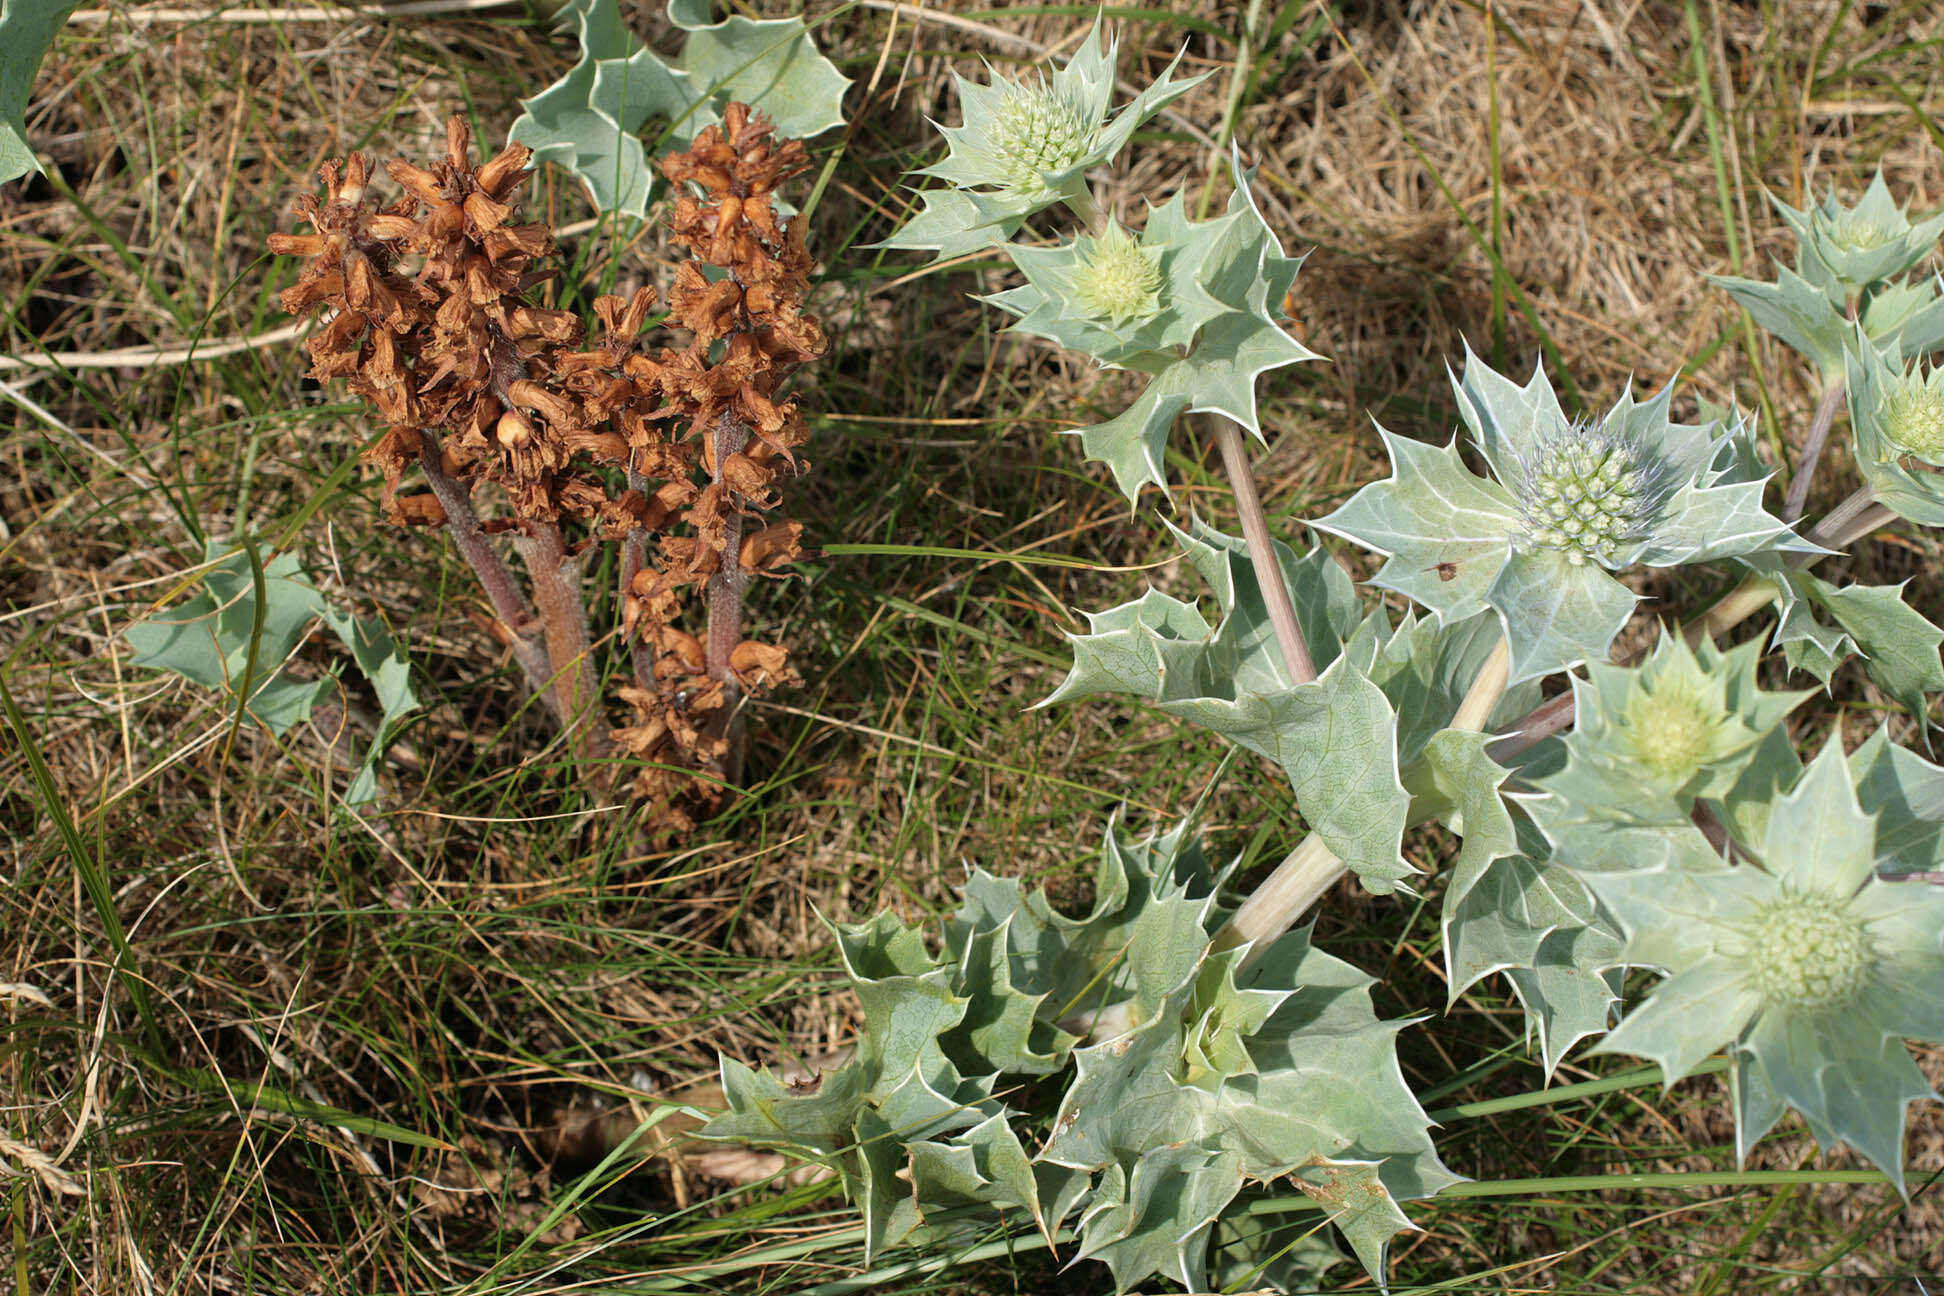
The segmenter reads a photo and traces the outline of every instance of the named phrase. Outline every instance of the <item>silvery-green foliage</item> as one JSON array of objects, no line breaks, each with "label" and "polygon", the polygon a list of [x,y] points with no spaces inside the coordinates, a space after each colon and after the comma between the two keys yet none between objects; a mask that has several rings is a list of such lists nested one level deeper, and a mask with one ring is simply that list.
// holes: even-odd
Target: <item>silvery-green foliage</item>
[{"label": "silvery-green foliage", "polygon": [[[1075,1218],[1081,1256],[1105,1261],[1121,1290],[1155,1273],[1202,1291],[1215,1227],[1246,1186],[1294,1176],[1376,1276],[1391,1236],[1410,1226],[1397,1203],[1433,1194],[1456,1179],[1440,1162],[1394,1055],[1398,1023],[1378,1020],[1369,999],[1370,978],[1311,947],[1306,929],[1279,938],[1245,971],[1242,948],[1212,952],[1211,939],[1225,918],[1218,885],[1185,829],[1131,843],[1109,826],[1091,912],[1069,919],[1011,881],[975,870],[958,913],[944,923],[940,950],[888,915],[839,931],[846,973],[858,994],[866,1025],[850,1063],[795,1086],[724,1059],[722,1080],[730,1111],[704,1128],[701,1136],[777,1148],[833,1168],[863,1210],[871,1254],[925,1230],[950,1237],[952,1208],[972,1204],[1020,1212],[1048,1233]],[[1071,1059],[1077,1070],[1041,1151],[1028,1155],[1009,1097],[1020,1078],[1061,1070]],[[1080,1048],[1064,1026],[1117,1011],[1127,1028]]]},{"label": "silvery-green foliage", "polygon": [[1286,332],[1276,317],[1301,263],[1286,255],[1249,195],[1248,176],[1238,168],[1239,185],[1224,216],[1200,223],[1188,219],[1181,196],[1150,212],[1138,238],[1111,225],[1098,237],[1083,235],[1052,249],[1015,246],[1009,250],[1028,283],[986,299],[1020,318],[1014,328],[1092,355],[1105,366],[1147,373],[1153,378],[1131,408],[1106,423],[1076,430],[1088,457],[1108,464],[1131,503],[1148,483],[1165,488],[1163,465],[1168,431],[1182,412],[1219,412],[1262,437],[1254,384],[1262,373],[1318,357]]},{"label": "silvery-green foliage", "polygon": [[962,118],[960,126],[939,128],[949,143],[948,157],[918,172],[947,182],[922,194],[923,208],[881,247],[935,251],[939,260],[1004,243],[1017,233],[1025,217],[1061,202],[1088,205],[1086,171],[1115,157],[1140,125],[1201,81],[1205,75],[1176,80],[1172,63],[1153,84],[1115,113],[1112,109],[1117,48],[1096,25],[1068,63],[1050,76],[1017,81],[997,76],[984,85],[954,74]]},{"label": "silvery-green foliage", "polygon": [[581,57],[562,78],[523,103],[525,111],[511,128],[510,139],[530,145],[537,160],[557,163],[582,180],[600,211],[643,218],[658,181],[638,133],[652,120],[665,120],[669,149],[685,149],[699,130],[720,123],[722,109],[732,100],[747,103],[774,121],[782,138],[808,138],[842,123],[841,99],[850,82],[816,48],[800,17],[756,21],[735,14],[711,23],[709,0],[668,0],[668,19],[687,36],[681,55],[669,62],[633,35],[615,0],[567,0],[558,18],[576,32]]},{"label": "silvery-green foliage", "polygon": [[296,554],[285,553],[255,564],[250,550],[235,550],[213,540],[207,544],[201,591],[176,607],[149,617],[125,631],[135,666],[164,668],[206,687],[223,691],[266,731],[278,736],[309,719],[313,710],[340,686],[336,677],[300,681],[284,668],[320,617],[340,640],[372,687],[383,712],[377,735],[345,795],[346,804],[361,805],[376,796],[376,764],[396,723],[418,707],[406,657],[381,620],[354,616],[330,605],[301,569]]},{"label": "silvery-green foliage", "polygon": [[1944,688],[1944,661],[1939,660],[1944,631],[1929,621],[1903,597],[1906,586],[1838,585],[1802,570],[1766,561],[1755,565],[1776,586],[1779,617],[1773,639],[1792,669],[1808,671],[1827,683],[1843,661],[1856,654],[1869,678],[1927,727],[1929,722],[1927,694]]},{"label": "silvery-green foliage", "polygon": [[1891,196],[1879,169],[1856,204],[1844,206],[1832,191],[1818,204],[1799,210],[1770,195],[1772,203],[1797,237],[1803,263],[1823,281],[1839,283],[1853,293],[1902,275],[1921,265],[1935,250],[1940,232],[1944,232],[1944,212],[1911,223],[1907,204],[1900,208]]},{"label": "silvery-green foliage", "polygon": [[1591,422],[1568,419],[1542,372],[1521,387],[1468,354],[1462,380],[1454,379],[1462,420],[1492,476],[1474,475],[1453,443],[1436,448],[1380,431],[1394,463],[1391,478],[1370,484],[1317,525],[1387,556],[1373,583],[1406,595],[1452,623],[1491,609],[1501,621],[1511,652],[1511,678],[1516,683],[1607,656],[1612,640],[1633,611],[1637,596],[1612,575],[1636,564],[1662,567],[1806,547],[1762,505],[1763,480],[1742,480],[1734,441],[1747,433],[1741,426],[1679,424],[1668,419],[1671,386],[1642,404],[1626,392],[1607,414]]},{"label": "silvery-green foliage", "polygon": [[1370,890],[1387,893],[1415,871],[1398,851],[1411,800],[1399,772],[1449,720],[1493,643],[1492,627],[1483,620],[1443,628],[1411,617],[1394,629],[1381,608],[1365,613],[1347,574],[1320,548],[1299,556],[1278,541],[1273,546],[1319,676],[1303,684],[1293,684],[1271,628],[1265,599],[1243,542],[1197,522],[1191,532],[1173,531],[1190,561],[1212,589],[1222,617],[1212,628],[1195,606],[1156,590],[1106,612],[1088,614],[1089,632],[1072,636],[1074,667],[1047,703],[1100,694],[1122,694],[1146,700],[1159,710],[1203,726],[1277,763],[1289,777],[1304,819]]},{"label": "silvery-green foliage", "polygon": [[1900,364],[1894,350],[1886,352],[1871,346],[1857,346],[1846,359],[1847,391],[1857,465],[1877,501],[1909,520],[1926,525],[1944,525],[1944,477],[1937,470],[1944,467],[1944,369],[1927,368],[1920,359]]},{"label": "silvery-green foliage", "polygon": [[1775,199],[1771,200],[1799,241],[1795,268],[1782,268],[1773,283],[1728,276],[1711,276],[1762,326],[1816,364],[1825,383],[1843,377],[1846,357],[1857,349],[1859,331],[1870,347],[1900,346],[1905,355],[1924,354],[1944,344],[1944,295],[1937,280],[1924,275],[1909,283],[1903,279],[1932,253],[1944,224],[1944,212],[1913,225],[1891,198],[1879,171],[1857,205],[1845,208],[1831,192],[1819,205],[1799,210]]},{"label": "silvery-green foliage", "polygon": [[1905,1040],[1944,1041],[1944,889],[1921,883],[1885,881],[1878,862],[1913,837],[1935,842],[1938,822],[1906,818],[1908,800],[1884,795],[1870,811],[1860,805],[1856,770],[1833,739],[1791,786],[1773,796],[1762,815],[1741,817],[1733,838],[1743,861],[1686,859],[1581,875],[1626,938],[1620,961],[1667,974],[1648,1000],[1630,1011],[1596,1051],[1638,1054],[1658,1062],[1669,1084],[1721,1049],[1732,1059],[1738,1152],[1743,1156],[1789,1107],[1801,1113],[1820,1144],[1848,1143],[1903,1189],[1902,1132],[1906,1104],[1934,1096],[1909,1056]]}]

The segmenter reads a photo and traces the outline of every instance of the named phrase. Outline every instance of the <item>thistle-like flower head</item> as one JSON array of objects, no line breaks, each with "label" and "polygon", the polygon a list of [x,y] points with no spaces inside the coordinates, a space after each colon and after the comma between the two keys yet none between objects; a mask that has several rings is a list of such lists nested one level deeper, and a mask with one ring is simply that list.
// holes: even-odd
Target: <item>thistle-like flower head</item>
[{"label": "thistle-like flower head", "polygon": [[1087,245],[1074,268],[1073,281],[1077,302],[1092,316],[1118,326],[1153,317],[1161,310],[1162,274],[1158,254],[1143,247],[1116,222],[1110,222],[1099,237],[1085,240]]},{"label": "thistle-like flower head", "polygon": [[1748,433],[1745,424],[1679,424],[1669,418],[1671,387],[1640,403],[1628,392],[1604,415],[1588,422],[1568,419],[1542,373],[1521,387],[1469,355],[1462,380],[1454,378],[1460,413],[1492,477],[1476,476],[1452,445],[1438,450],[1380,430],[1395,463],[1392,478],[1369,485],[1318,525],[1389,556],[1374,583],[1401,592],[1430,608],[1447,624],[1491,608],[1499,615],[1511,646],[1513,683],[1588,660],[1601,660],[1635,604],[1635,595],[1608,574],[1639,564],[1661,567],[1802,546],[1785,524],[1762,510],[1763,479],[1747,480],[1738,446]]},{"label": "thistle-like flower head", "polygon": [[1944,368],[1928,368],[1920,361],[1898,364],[1895,345],[1883,351],[1859,337],[1847,358],[1848,401],[1859,469],[1880,502],[1907,519],[1926,525],[1944,525],[1944,480],[1935,469],[1944,468]]},{"label": "thistle-like flower head", "polygon": [[963,115],[960,126],[939,128],[951,147],[946,158],[918,172],[947,182],[924,195],[924,209],[881,246],[935,250],[942,259],[1009,240],[1027,215],[1061,202],[1088,205],[1085,171],[1116,156],[1137,127],[1202,79],[1174,80],[1172,63],[1155,83],[1116,113],[1112,112],[1115,48],[1096,27],[1070,61],[1048,77],[1016,81],[995,75],[985,85],[954,75]]},{"label": "thistle-like flower head", "polygon": [[[1944,1040],[1944,887],[1882,879],[1876,865],[1913,839],[1936,843],[1944,825],[1912,811],[1909,798],[1886,795],[1868,764],[1860,773],[1833,740],[1788,789],[1767,799],[1763,814],[1742,815],[1735,829],[1736,846],[1753,862],[1732,865],[1717,856],[1660,861],[1654,867],[1581,873],[1582,879],[1616,920],[1625,938],[1623,962],[1663,970],[1668,978],[1605,1039],[1597,1051],[1634,1053],[1657,1061],[1670,1085],[1718,1049],[1730,1054],[1740,1154],[1767,1132],[1788,1105],[1801,1112],[1820,1143],[1847,1142],[1902,1187],[1902,1132],[1905,1104],[1934,1095],[1911,1060],[1904,1039]],[[1912,757],[1934,796],[1944,772]]]},{"label": "thistle-like flower head", "polygon": [[1871,285],[1909,272],[1934,251],[1940,231],[1944,231],[1944,212],[1912,224],[1905,208],[1895,204],[1879,170],[1855,206],[1843,206],[1831,192],[1815,205],[1799,210],[1773,198],[1774,205],[1799,239],[1802,276],[1812,282],[1837,285],[1844,294],[1855,293]]},{"label": "thistle-like flower head", "polygon": [[1521,455],[1516,492],[1526,524],[1526,540],[1531,547],[1559,551],[1573,566],[1593,561],[1610,568],[1622,565],[1622,555],[1630,555],[1651,529],[1667,499],[1667,468],[1627,435],[1625,427],[1576,423]]}]

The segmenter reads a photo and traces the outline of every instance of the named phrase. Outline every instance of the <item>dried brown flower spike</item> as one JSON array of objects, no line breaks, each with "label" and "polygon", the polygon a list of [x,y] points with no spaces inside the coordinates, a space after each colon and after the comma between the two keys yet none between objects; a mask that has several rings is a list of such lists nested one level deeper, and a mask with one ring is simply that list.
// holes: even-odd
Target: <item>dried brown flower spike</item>
[{"label": "dried brown flower spike", "polygon": [[[321,168],[326,193],[298,200],[308,233],[271,235],[271,250],[308,259],[283,301],[292,313],[329,312],[308,343],[316,379],[344,379],[390,426],[366,457],[383,471],[386,512],[399,524],[444,525],[479,578],[528,678],[590,757],[603,754],[610,736],[592,718],[598,695],[577,554],[595,538],[623,541],[623,638],[631,645],[633,683],[621,691],[637,720],[611,735],[629,753],[662,766],[637,778],[640,793],[673,809],[692,781],[682,767],[734,779],[740,759],[737,702],[750,692],[793,678],[781,647],[741,641],[742,595],[750,572],[769,573],[801,556],[800,524],[773,518],[746,538],[745,518],[775,511],[780,477],[800,473],[805,427],[794,400],[777,395],[787,374],[824,351],[821,329],[800,311],[812,266],[795,221],[779,221],[771,199],[776,186],[807,167],[800,142],[775,140],[769,123],[732,104],[722,127],[708,129],[663,168],[680,193],[671,226],[679,242],[724,273],[712,281],[693,260],[679,268],[669,297],[675,322],[691,334],[689,345],[648,355],[636,341],[655,300],[651,288],[594,302],[602,338],[585,348],[581,321],[530,296],[553,272],[533,268],[555,245],[546,225],[517,223],[517,193],[529,176],[530,150],[515,143],[475,168],[465,121],[450,119],[444,157],[428,168],[394,160],[386,170],[406,193],[382,209],[370,195],[371,164],[362,154]],[[487,531],[510,531],[532,579],[532,608],[487,538]],[[705,595],[709,626],[701,640],[673,624],[689,588]],[[510,518],[482,524],[473,506],[481,489],[499,495]],[[416,467],[431,494],[399,496],[400,482]],[[570,544],[563,527],[586,526],[589,536]]]}]

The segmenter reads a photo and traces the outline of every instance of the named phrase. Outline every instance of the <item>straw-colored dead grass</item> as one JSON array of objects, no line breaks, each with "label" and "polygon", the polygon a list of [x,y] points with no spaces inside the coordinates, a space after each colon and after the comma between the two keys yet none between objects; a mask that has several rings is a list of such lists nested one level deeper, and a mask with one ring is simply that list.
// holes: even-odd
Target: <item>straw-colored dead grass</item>
[{"label": "straw-colored dead grass", "polygon": [[[286,344],[198,363],[129,362],[59,374],[0,370],[22,403],[0,445],[0,649],[82,847],[98,854],[156,1004],[165,1057],[153,1057],[21,752],[0,751],[0,983],[12,1047],[0,1055],[5,1132],[83,1190],[44,1175],[14,1190],[13,1228],[33,1241],[32,1282],[81,1291],[451,1288],[476,1278],[493,1230],[525,1236],[562,1180],[563,1130],[707,1076],[719,1051],[754,1062],[841,1048],[855,1019],[826,976],[829,918],[937,910],[970,860],[1068,888],[1115,803],[1146,825],[1187,809],[1204,775],[1171,726],[1116,706],[1024,714],[1052,686],[1071,609],[1128,598],[1141,578],[1193,588],[1182,575],[854,559],[769,592],[758,610],[798,644],[813,683],[763,711],[754,768],[778,780],[712,836],[671,847],[644,841],[621,809],[586,802],[470,611],[476,602],[436,538],[384,531],[370,498],[339,499],[298,533],[320,585],[397,626],[422,671],[429,710],[394,749],[376,811],[347,818],[328,803],[337,716],[364,701],[355,683],[320,734],[273,743],[195,687],[129,667],[120,631],[170,593],[205,530],[274,534],[375,428],[303,380],[299,348]],[[1259,55],[1271,78],[1244,105],[1237,132],[1270,220],[1312,254],[1298,286],[1297,324],[1332,361],[1264,384],[1276,436],[1263,462],[1271,507],[1310,517],[1383,468],[1367,420],[1435,437],[1452,426],[1444,369],[1470,346],[1522,369],[1548,344],[1592,406],[1702,358],[1690,392],[1765,409],[1785,450],[1817,398],[1786,351],[1745,335],[1706,273],[1764,273],[1784,241],[1760,194],[1857,187],[1875,164],[1922,208],[1944,200],[1937,150],[1909,105],[1938,105],[1940,18],[1923,5],[1697,6],[1723,141],[1717,170],[1683,5],[1600,0],[1472,5],[1434,1],[1295,10],[1292,32]],[[15,356],[250,337],[281,325],[271,294],[290,272],[260,254],[318,161],[351,148],[422,154],[460,103],[492,134],[568,57],[537,25],[475,12],[399,21],[107,23],[73,29],[49,60],[29,126],[60,175],[0,191],[0,269]],[[1166,555],[1149,519],[1074,476],[1072,450],[1049,429],[1126,398],[1079,363],[1005,338],[968,293],[1004,279],[933,275],[896,289],[833,281],[822,304],[833,335],[805,499],[813,539],[1049,550],[1131,567]],[[889,48],[816,223],[838,277],[875,255],[829,248],[882,236],[906,166],[932,146],[922,115],[953,119],[946,71],[1071,46],[1076,20],[1048,15],[916,27],[875,7],[845,12],[819,33],[863,81]],[[1406,1260],[1419,1273],[1458,1273],[1524,1259],[1511,1284],[1577,1281],[1586,1234],[1478,1208],[1446,1214]],[[1757,1210],[1676,1213],[1650,1238],[1602,1242],[1604,1287],[1683,1291]],[[1396,906],[1343,893],[1322,920],[1369,968],[1390,967],[1395,1013],[1442,1001],[1421,929],[1399,947]],[[1105,187],[1124,214],[1183,188],[1198,201],[1216,156],[1186,135],[1149,145]],[[1516,1019],[1482,1011],[1414,1031],[1412,1067],[1440,1079],[1517,1033]],[[1245,760],[1210,804],[1210,831],[1229,849],[1290,809],[1262,768]],[[1666,1136],[1670,1168],[1718,1165],[1720,1102],[1629,1117],[1642,1147]],[[1848,567],[1860,579],[1904,579],[1919,607],[1942,608],[1933,540],[1918,534],[1869,545]],[[1924,1202],[1846,1261],[1853,1271],[1935,1260],[1944,1228]],[[1538,1173],[1553,1162],[1536,1121],[1463,1143],[1470,1174]],[[1765,1236],[1763,1262],[1800,1263],[1883,1197],[1827,1192],[1828,1231]],[[1218,74],[1177,109],[1202,128],[1221,119],[1232,50],[1191,35],[1187,63]],[[416,1149],[343,1118],[293,1119],[290,1100],[410,1125],[451,1149]],[[668,1206],[694,1187],[643,1166],[615,1204]],[[1181,38],[1171,27],[1136,29],[1128,79],[1151,75]],[[1918,1109],[1913,1164],[1942,1167],[1938,1107]],[[623,252],[622,280],[658,276],[654,231]],[[1198,478],[1176,502],[1220,517],[1223,496]],[[585,208],[552,179],[543,206],[564,222]],[[1837,695],[1869,709],[1883,702],[1847,673]],[[1799,1134],[1763,1151],[1774,1165],[1808,1155]],[[1846,464],[1832,456],[1819,498],[1847,487]],[[1238,11],[1174,6],[1234,31]],[[317,644],[292,669],[332,668]]]}]

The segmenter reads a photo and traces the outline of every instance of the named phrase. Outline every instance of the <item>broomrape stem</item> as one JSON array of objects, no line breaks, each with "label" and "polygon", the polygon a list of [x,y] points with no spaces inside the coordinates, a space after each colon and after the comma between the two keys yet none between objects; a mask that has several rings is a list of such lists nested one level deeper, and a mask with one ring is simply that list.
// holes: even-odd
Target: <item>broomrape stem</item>
[{"label": "broomrape stem", "polygon": [[1275,555],[1260,497],[1255,486],[1239,424],[1222,415],[1215,419],[1216,438],[1235,499],[1254,571],[1266,602],[1271,624],[1293,685],[1315,680],[1317,672],[1294,610],[1285,577]]},{"label": "broomrape stem", "polygon": [[[726,509],[720,565],[707,585],[706,667],[710,677],[723,683],[722,733],[728,744],[720,770],[727,782],[739,781],[746,735],[740,687],[732,668],[732,654],[741,641],[744,596],[749,576],[739,563],[743,523],[741,513]],[[712,479],[720,485],[726,461],[744,448],[750,430],[726,411],[717,420],[711,435],[709,466]]]},{"label": "broomrape stem", "polygon": [[553,674],[536,619],[502,561],[482,531],[471,503],[469,490],[443,471],[439,442],[430,431],[421,429],[421,467],[446,517],[446,529],[456,548],[467,562],[509,636],[512,651],[530,687],[564,725],[569,719],[552,684]]},{"label": "broomrape stem", "polygon": [[600,687],[594,668],[588,622],[579,580],[580,562],[567,554],[559,526],[551,522],[529,523],[529,533],[516,539],[516,547],[530,572],[562,720],[581,760],[594,760],[606,754],[606,741],[594,722]]},{"label": "broomrape stem", "polygon": [[[623,542],[618,608],[626,609],[635,577],[645,568],[647,531],[643,528],[637,527],[630,530]],[[628,634],[628,648],[634,684],[645,691],[652,691],[655,683],[653,660],[649,647],[638,634]],[[645,495],[650,480],[633,466],[632,455],[628,472],[629,489]]]}]

